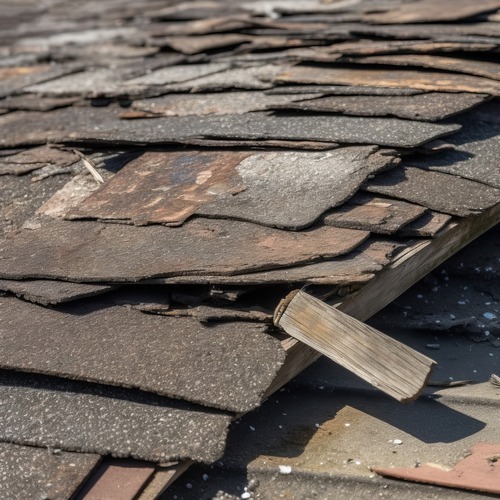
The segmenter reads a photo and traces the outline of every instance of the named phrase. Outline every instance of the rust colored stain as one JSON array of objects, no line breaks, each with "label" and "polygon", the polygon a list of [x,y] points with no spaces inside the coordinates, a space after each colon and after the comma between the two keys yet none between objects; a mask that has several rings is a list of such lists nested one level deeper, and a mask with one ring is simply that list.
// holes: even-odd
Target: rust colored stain
[{"label": "rust colored stain", "polygon": [[427,464],[417,468],[407,468],[403,467],[393,468],[374,468],[373,471],[384,476],[406,480],[433,484],[447,487],[458,488],[496,494],[500,494],[500,444],[490,444],[482,443],[474,446],[469,454],[452,469],[448,470],[437,465]]},{"label": "rust colored stain", "polygon": [[232,152],[206,152],[194,151],[190,153],[182,152],[148,152],[128,164],[113,177],[110,181],[84,201],[69,214],[68,218],[94,218],[104,220],[129,220],[138,225],[158,223],[174,226],[180,225],[200,207],[224,193],[235,194],[245,189],[236,170],[236,166],[252,153]]}]

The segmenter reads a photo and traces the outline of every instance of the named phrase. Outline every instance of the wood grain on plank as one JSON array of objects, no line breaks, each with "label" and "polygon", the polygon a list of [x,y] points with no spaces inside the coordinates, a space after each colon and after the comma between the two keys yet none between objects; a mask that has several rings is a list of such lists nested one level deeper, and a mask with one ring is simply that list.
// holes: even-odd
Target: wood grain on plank
[{"label": "wood grain on plank", "polygon": [[300,290],[293,297],[279,317],[277,322],[287,333],[325,355],[399,401],[408,402],[416,399],[425,386],[432,368],[437,363],[424,355],[325,303]]}]

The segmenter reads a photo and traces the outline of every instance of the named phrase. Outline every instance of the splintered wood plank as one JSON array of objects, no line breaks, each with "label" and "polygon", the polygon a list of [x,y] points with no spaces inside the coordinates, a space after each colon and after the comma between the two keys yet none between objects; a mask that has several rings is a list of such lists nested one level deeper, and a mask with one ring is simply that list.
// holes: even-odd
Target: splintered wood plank
[{"label": "splintered wood plank", "polygon": [[425,386],[432,368],[436,362],[414,350],[348,315],[341,312],[310,295],[300,291],[283,301],[275,319],[275,324],[283,328],[288,334],[310,346],[402,403],[415,400]]},{"label": "splintered wood plank", "polygon": [[[434,239],[415,243],[404,252],[400,253],[394,261],[390,264],[372,280],[356,293],[345,299],[337,308],[341,311],[361,321],[365,321],[390,303],[419,280],[466,245],[495,225],[500,222],[500,202],[477,217],[469,217],[455,224],[451,224]],[[283,340],[283,346],[287,353],[286,360],[272,384],[266,391],[267,396],[271,395],[320,357],[316,350],[293,338]]]}]

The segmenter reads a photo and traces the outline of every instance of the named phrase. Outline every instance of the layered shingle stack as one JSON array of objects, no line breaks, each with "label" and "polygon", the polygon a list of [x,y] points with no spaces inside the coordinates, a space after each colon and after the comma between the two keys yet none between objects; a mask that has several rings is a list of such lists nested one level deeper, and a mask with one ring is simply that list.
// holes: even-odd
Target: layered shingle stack
[{"label": "layered shingle stack", "polygon": [[313,294],[336,301],[368,284],[403,250],[441,236],[465,218],[480,232],[498,221],[500,197],[499,153],[500,35],[499,1],[416,0],[262,1],[248,2],[86,1],[53,0],[46,2],[1,2],[0,67],[0,210],[3,235],[0,245],[0,400],[0,466],[6,498],[69,498],[103,457],[130,457],[159,464],[188,460],[213,462],[222,456],[229,422],[260,404],[286,361],[286,336],[272,326],[272,311],[285,293],[308,284]]}]

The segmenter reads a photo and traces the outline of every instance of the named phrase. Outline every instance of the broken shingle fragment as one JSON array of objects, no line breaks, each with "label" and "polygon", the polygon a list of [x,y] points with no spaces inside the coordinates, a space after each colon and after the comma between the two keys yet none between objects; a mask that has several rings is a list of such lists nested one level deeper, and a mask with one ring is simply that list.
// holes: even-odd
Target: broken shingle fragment
[{"label": "broken shingle fragment", "polygon": [[399,198],[428,207],[433,210],[463,217],[477,213],[500,202],[500,190],[469,180],[439,172],[427,171],[414,167],[402,167],[376,176],[365,185],[365,189],[371,192]]},{"label": "broken shingle fragment", "polygon": [[100,456],[96,454],[59,452],[45,448],[38,448],[30,446],[22,446],[6,442],[8,443],[0,443],[0,474],[2,478],[2,484],[1,491],[4,498],[14,499],[29,498],[33,499],[42,498],[50,498],[54,500],[64,500],[71,498],[80,485],[98,464],[100,460]]},{"label": "broken shingle fragment", "polygon": [[45,280],[22,280],[18,281],[12,280],[4,280],[0,279],[0,290],[10,292],[29,301],[44,305],[61,303],[101,294],[110,291],[114,287],[107,285],[100,285],[77,283],[73,283],[61,281]]},{"label": "broken shingle fragment", "polygon": [[434,121],[441,120],[465,111],[483,102],[489,97],[483,94],[449,93],[434,92],[408,96],[330,96],[309,100],[302,100],[298,102],[290,102],[273,106],[278,109],[292,109],[310,112],[341,113],[346,115],[365,116],[394,116],[411,120]]},{"label": "broken shingle fragment", "polygon": [[276,82],[310,84],[314,83],[326,85],[352,85],[413,88],[428,91],[459,92],[481,93],[500,96],[500,82],[482,77],[452,73],[409,70],[344,68],[335,67],[331,68],[308,66],[304,65],[291,67],[278,75],[275,79]]},{"label": "broken shingle fragment", "polygon": [[[137,224],[158,223],[180,225],[191,215],[195,214],[221,218],[233,218],[281,228],[298,229],[311,225],[326,209],[341,204],[355,192],[368,176],[394,163],[395,159],[388,151],[376,152],[375,146],[341,148],[328,152],[264,152],[260,153],[217,151],[169,152],[147,153],[128,164],[107,183],[70,213],[68,217],[120,220],[129,220]],[[313,192],[315,196],[311,199],[308,194]]]},{"label": "broken shingle fragment", "polygon": [[426,214],[405,226],[398,232],[398,236],[409,237],[433,237],[442,229],[446,226],[451,219],[451,216],[432,211],[428,211]]},{"label": "broken shingle fragment", "polygon": [[325,215],[323,220],[325,224],[333,226],[367,230],[373,233],[382,234],[393,234],[409,223],[420,217],[428,210],[424,207],[388,198],[383,198],[360,193],[354,196],[349,202],[344,205]]},{"label": "broken shingle fragment", "polygon": [[11,238],[0,241],[0,277],[10,279],[42,278],[86,282],[118,283],[149,278],[191,274],[195,275],[234,274],[301,264],[348,253],[368,238],[368,232],[322,226],[305,231],[297,232],[279,230],[244,222],[224,220],[196,219],[176,228],[157,226],[136,227],[87,221],[48,221],[31,229],[24,229]]},{"label": "broken shingle fragment", "polygon": [[107,385],[130,387],[211,407],[237,412],[248,411],[260,404],[262,396],[273,380],[284,359],[284,352],[279,341],[266,333],[264,327],[246,322],[223,324],[207,327],[190,318],[172,318],[146,314],[119,306],[99,308],[99,302],[69,303],[54,310],[12,298],[2,297],[0,301],[1,314],[0,331],[0,368],[59,376],[65,378],[96,382]]}]

